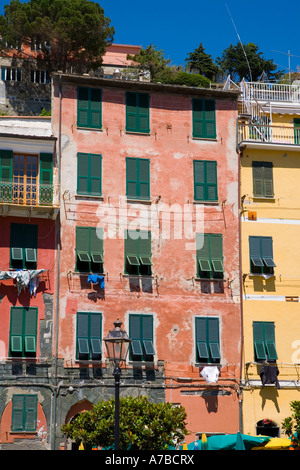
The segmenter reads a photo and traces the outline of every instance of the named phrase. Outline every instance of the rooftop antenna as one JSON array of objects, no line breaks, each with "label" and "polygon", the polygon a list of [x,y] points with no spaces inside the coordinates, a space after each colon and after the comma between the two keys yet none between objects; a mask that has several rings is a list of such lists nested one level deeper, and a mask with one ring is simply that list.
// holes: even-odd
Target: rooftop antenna
[{"label": "rooftop antenna", "polygon": [[288,50],[288,53],[273,50],[272,52],[275,52],[283,54],[288,56],[288,62],[289,78],[289,82],[291,82],[290,75],[291,75],[290,60],[291,57],[298,57],[299,59],[299,56],[290,54],[290,50]]},{"label": "rooftop antenna", "polygon": [[236,27],[229,9],[227,3],[225,3],[227,9],[235,30],[240,43],[248,66],[250,76],[250,80],[252,83],[252,75],[251,70],[247,56],[244,48],[239,35]]}]

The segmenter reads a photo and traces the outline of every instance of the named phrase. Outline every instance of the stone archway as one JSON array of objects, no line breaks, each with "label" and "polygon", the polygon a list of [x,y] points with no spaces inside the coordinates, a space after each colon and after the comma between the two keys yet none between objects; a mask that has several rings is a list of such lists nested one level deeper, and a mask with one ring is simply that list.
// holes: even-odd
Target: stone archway
[{"label": "stone archway", "polygon": [[71,421],[74,417],[80,413],[91,410],[93,406],[93,403],[86,399],[84,399],[82,400],[77,402],[70,408],[68,413],[67,414],[65,422],[66,424]]}]

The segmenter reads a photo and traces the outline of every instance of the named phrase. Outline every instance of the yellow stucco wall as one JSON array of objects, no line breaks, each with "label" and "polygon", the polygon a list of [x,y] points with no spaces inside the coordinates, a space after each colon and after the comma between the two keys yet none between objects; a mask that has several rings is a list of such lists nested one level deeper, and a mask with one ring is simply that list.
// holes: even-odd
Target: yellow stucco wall
[{"label": "yellow stucco wall", "polygon": [[[243,289],[244,363],[244,373],[245,385],[243,393],[243,429],[245,433],[256,434],[256,422],[265,418],[271,419],[280,426],[283,419],[291,414],[290,405],[291,400],[300,400],[300,364],[300,339],[300,303],[298,297],[300,298],[300,151],[282,146],[277,148],[271,146],[264,148],[245,148],[241,160],[241,194],[243,203],[242,208],[242,271],[244,275]],[[280,390],[274,385],[262,388],[259,373],[261,367],[254,363],[253,321],[269,321],[275,323],[275,340],[278,357],[277,364],[279,370]],[[249,236],[271,236],[273,240],[273,255],[276,265],[273,277],[266,279],[262,276],[250,276]],[[273,175],[274,197],[269,199],[255,198],[253,194],[252,161],[266,161],[273,162]],[[285,124],[292,122],[293,116],[283,116],[281,122]],[[248,220],[249,211],[256,213],[257,220]],[[276,122],[281,121],[277,115]],[[289,300],[292,295],[294,301]]]}]

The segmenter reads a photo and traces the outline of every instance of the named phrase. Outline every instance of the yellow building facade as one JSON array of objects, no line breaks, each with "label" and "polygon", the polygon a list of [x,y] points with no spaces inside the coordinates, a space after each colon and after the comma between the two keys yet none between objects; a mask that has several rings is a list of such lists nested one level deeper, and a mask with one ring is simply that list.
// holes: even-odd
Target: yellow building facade
[{"label": "yellow building facade", "polygon": [[291,415],[290,401],[300,400],[300,196],[300,85],[278,85],[242,81],[241,86],[241,95],[238,128],[238,151],[240,160],[241,234],[243,317],[243,358],[244,362],[242,386],[242,420],[244,433],[271,435],[275,437],[285,436],[281,426],[283,419]]}]

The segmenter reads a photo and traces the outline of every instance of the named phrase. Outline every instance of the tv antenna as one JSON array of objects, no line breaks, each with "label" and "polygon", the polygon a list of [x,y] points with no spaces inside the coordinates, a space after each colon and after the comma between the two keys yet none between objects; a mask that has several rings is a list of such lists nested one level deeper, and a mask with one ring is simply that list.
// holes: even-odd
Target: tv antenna
[{"label": "tv antenna", "polygon": [[[289,49],[287,53],[280,51],[272,50],[272,52],[275,52],[283,54],[288,56],[288,66],[287,70],[289,71],[289,82],[291,81],[290,77],[291,73],[292,69],[291,71],[291,57],[297,57],[299,58],[300,56],[294,55],[290,53],[290,51]],[[285,66],[284,68],[286,68]]]}]

